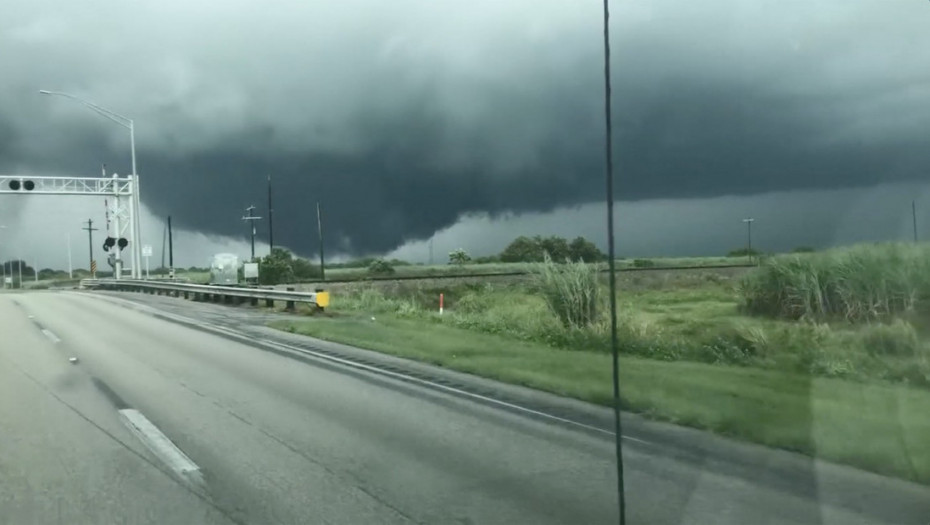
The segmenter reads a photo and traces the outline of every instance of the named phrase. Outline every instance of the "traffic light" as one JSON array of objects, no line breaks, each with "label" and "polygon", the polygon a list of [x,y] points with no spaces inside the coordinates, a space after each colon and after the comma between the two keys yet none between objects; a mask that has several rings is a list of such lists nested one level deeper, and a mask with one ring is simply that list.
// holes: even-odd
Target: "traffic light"
[{"label": "traffic light", "polygon": [[30,180],[25,180],[23,181],[14,179],[9,182],[9,187],[11,190],[18,191],[22,189],[28,191],[32,191],[35,187],[34,181]]}]

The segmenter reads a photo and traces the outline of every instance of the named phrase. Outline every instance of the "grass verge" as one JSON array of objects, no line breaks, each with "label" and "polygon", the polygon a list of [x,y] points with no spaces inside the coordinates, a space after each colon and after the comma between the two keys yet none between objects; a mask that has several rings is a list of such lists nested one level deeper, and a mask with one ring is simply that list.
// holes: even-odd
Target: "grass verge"
[{"label": "grass verge", "polygon": [[[924,438],[930,434],[930,392],[904,386],[861,383],[767,370],[687,362],[669,362],[623,356],[621,360],[621,385],[624,408],[652,418],[703,429],[749,441],[795,451],[930,485],[930,443]],[[356,346],[604,405],[611,403],[610,355],[602,353],[559,350],[537,343],[383,314],[373,321],[368,317],[319,318],[272,322],[273,328]]]}]

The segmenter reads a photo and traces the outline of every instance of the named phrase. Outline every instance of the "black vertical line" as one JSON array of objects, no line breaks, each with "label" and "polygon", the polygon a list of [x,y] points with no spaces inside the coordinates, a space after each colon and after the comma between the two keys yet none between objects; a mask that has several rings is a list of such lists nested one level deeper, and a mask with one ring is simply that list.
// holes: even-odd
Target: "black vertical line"
[{"label": "black vertical line", "polygon": [[916,208],[916,201],[912,199],[912,210],[913,230],[913,234],[914,242],[917,243],[918,241],[917,225]]},{"label": "black vertical line", "polygon": [[168,242],[169,258],[169,269],[174,269],[173,260],[173,242],[172,227],[171,216],[168,216],[167,221]]},{"label": "black vertical line", "polygon": [[273,216],[272,193],[272,189],[271,176],[270,173],[267,177],[268,186],[267,188],[268,196],[267,194],[268,202],[268,213],[269,235],[269,251],[272,251],[274,247],[273,228]]},{"label": "black vertical line", "polygon": [[605,144],[606,166],[606,191],[608,243],[609,290],[613,384],[613,402],[615,429],[615,445],[619,515],[619,524],[625,525],[625,499],[620,410],[619,371],[619,354],[617,330],[617,315],[615,261],[614,204],[611,100],[612,96],[611,83],[609,17],[608,0],[603,0],[604,73],[605,93],[605,119],[606,137]]},{"label": "black vertical line", "polygon": [[165,259],[166,255],[167,245],[167,224],[164,225],[163,232],[163,242],[161,258],[161,268],[166,268],[165,264],[167,260]]}]

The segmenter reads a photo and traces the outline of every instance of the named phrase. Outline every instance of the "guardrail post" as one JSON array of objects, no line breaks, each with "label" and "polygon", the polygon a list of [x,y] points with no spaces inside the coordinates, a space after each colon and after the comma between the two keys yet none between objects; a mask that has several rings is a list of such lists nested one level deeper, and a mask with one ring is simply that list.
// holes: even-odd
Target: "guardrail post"
[{"label": "guardrail post", "polygon": [[[286,303],[285,310],[289,312],[293,312],[295,309],[295,302],[292,300],[287,300]],[[295,291],[295,287],[287,287],[287,291]]]},{"label": "guardrail post", "polygon": [[223,300],[224,304],[228,304],[232,303],[232,296],[225,295],[224,297],[223,295]]},{"label": "guardrail post", "polygon": [[273,308],[274,306],[274,300],[272,299],[266,299],[266,307],[269,308]]},{"label": "guardrail post", "polygon": [[250,305],[253,306],[257,306],[258,304],[258,298],[253,297],[251,298],[250,299]]},{"label": "guardrail post", "polygon": [[189,299],[189,292],[185,291],[184,290],[183,295],[184,299]]}]

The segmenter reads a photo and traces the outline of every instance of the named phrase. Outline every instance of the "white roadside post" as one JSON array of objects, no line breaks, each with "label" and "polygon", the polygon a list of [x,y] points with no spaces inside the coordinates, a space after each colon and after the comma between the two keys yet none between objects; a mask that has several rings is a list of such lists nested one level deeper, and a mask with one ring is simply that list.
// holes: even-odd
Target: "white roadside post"
[{"label": "white roadside post", "polygon": [[146,245],[142,247],[142,255],[145,259],[145,278],[148,279],[150,278],[149,266],[150,258],[152,255],[152,245]]}]

